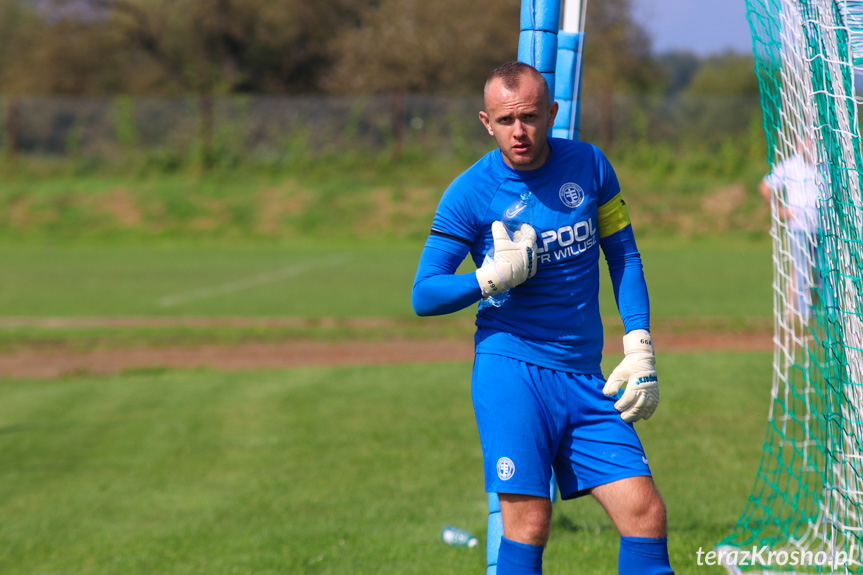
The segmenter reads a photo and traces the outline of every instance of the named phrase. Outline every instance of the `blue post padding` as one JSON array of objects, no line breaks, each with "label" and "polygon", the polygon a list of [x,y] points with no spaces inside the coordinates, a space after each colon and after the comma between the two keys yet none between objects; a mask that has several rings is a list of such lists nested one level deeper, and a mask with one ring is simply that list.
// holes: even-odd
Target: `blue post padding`
[{"label": "blue post padding", "polygon": [[497,492],[488,493],[488,504],[490,513],[496,512],[500,512],[501,508],[499,496]]},{"label": "blue post padding", "polygon": [[[580,111],[580,98],[581,76],[576,84],[576,74],[581,55],[579,49],[581,34],[561,31],[558,36],[558,46],[555,76],[556,76],[556,84],[555,99],[558,103],[559,109],[552,131],[552,136],[579,140]],[[575,114],[573,118],[573,105]]]},{"label": "blue post padding", "polygon": [[558,488],[556,480],[556,474],[552,468],[552,474],[550,482],[550,499],[553,504],[557,502],[558,496]]},{"label": "blue post padding", "polygon": [[518,59],[522,62],[529,64],[538,70],[546,80],[551,94],[555,94],[555,69],[557,53],[557,35],[547,32],[525,31],[520,34],[519,39]]},{"label": "blue post padding", "polygon": [[573,102],[569,99],[562,99],[558,98],[556,101],[559,107],[553,126],[553,136],[556,137],[569,138],[569,133]]},{"label": "blue post padding", "polygon": [[576,53],[572,51],[559,48],[558,53],[556,71],[556,83],[555,100],[573,100],[575,65]]},{"label": "blue post padding", "polygon": [[497,564],[500,544],[503,533],[503,527],[499,497],[497,493],[488,493],[488,504],[489,510],[487,536],[487,570],[486,575],[496,575]]},{"label": "blue post padding", "polygon": [[559,31],[558,36],[558,48],[577,52],[579,48],[580,38],[581,34],[572,32]]},{"label": "blue post padding", "polygon": [[542,30],[554,33],[557,33],[560,26],[560,0],[522,0],[520,22],[522,31],[527,30]]},{"label": "blue post padding", "polygon": [[519,60],[533,66],[542,73],[553,73],[555,70],[558,46],[557,43],[557,35],[549,32],[528,30],[520,32],[519,39],[518,56]]},{"label": "blue post padding", "polygon": [[[565,126],[568,130],[569,124],[569,119],[571,115],[572,101],[570,100],[557,100],[559,107],[558,113],[555,122],[555,127],[563,127]],[[564,117],[567,121],[561,121]]]},{"label": "blue post padding", "polygon": [[555,95],[555,71],[558,48],[557,41],[557,36],[560,23],[560,0],[522,0],[518,54],[518,60],[533,66],[542,73],[546,80],[551,94]]}]

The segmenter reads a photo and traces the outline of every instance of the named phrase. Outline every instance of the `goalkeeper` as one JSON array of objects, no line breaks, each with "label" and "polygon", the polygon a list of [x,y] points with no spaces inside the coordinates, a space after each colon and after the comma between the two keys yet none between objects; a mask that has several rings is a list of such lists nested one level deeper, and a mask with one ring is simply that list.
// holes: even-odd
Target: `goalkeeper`
[{"label": "goalkeeper", "polygon": [[[497,575],[541,574],[543,549],[548,539],[552,510],[548,489],[553,468],[564,500],[590,494],[603,506],[621,535],[618,571],[629,575],[672,573],[667,552],[665,506],[655,486],[633,422],[651,417],[659,398],[649,322],[648,294],[628,214],[614,171],[605,156],[591,144],[547,137],[557,111],[543,76],[526,64],[513,61],[494,70],[486,82],[480,119],[498,146],[453,181],[440,200],[418,267],[411,299],[418,316],[452,313],[509,288],[508,298],[501,307],[481,307],[477,312],[472,397],[482,447],[486,491],[499,493],[504,532],[498,556]],[[600,369],[603,336],[598,300],[600,246],[605,256],[625,330],[624,359],[605,382]],[[527,188],[534,195],[533,226],[525,225],[511,239],[498,218]],[[479,270],[459,275],[456,270],[469,252]],[[493,246],[495,261],[483,264],[484,253]]]}]

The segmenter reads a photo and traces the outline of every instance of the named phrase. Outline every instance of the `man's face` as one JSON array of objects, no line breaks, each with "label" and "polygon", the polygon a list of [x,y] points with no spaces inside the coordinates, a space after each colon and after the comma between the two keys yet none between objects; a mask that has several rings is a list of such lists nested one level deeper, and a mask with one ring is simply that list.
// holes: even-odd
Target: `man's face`
[{"label": "man's face", "polygon": [[494,137],[506,163],[515,170],[533,170],[542,166],[548,159],[550,151],[547,141],[548,129],[553,126],[558,107],[556,103],[549,105],[545,100],[540,83],[530,74],[526,74],[521,77],[518,87],[514,90],[508,90],[500,79],[494,79],[485,92],[485,111],[480,112],[479,116],[490,135]]}]

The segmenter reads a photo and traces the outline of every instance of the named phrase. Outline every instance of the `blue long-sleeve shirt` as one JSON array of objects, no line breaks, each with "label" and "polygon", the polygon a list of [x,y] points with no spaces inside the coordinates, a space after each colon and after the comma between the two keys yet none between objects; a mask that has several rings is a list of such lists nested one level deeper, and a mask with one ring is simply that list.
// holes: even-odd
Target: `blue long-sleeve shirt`
[{"label": "blue long-sleeve shirt", "polygon": [[614,292],[626,331],[649,328],[649,301],[640,258],[615,173],[603,154],[591,144],[551,138],[552,156],[539,170],[517,171],[505,164],[498,150],[492,151],[456,179],[444,193],[435,215],[431,233],[423,249],[412,291],[412,303],[418,315],[440,315],[460,310],[480,300],[481,293],[475,272],[456,274],[459,265],[469,253],[478,268],[492,243],[490,226],[527,188],[533,194],[532,223],[538,235],[538,274],[511,291],[504,306],[479,308],[477,315],[476,352],[503,355],[551,368],[580,373],[601,374],[602,326],[599,311],[599,246],[607,259]]}]

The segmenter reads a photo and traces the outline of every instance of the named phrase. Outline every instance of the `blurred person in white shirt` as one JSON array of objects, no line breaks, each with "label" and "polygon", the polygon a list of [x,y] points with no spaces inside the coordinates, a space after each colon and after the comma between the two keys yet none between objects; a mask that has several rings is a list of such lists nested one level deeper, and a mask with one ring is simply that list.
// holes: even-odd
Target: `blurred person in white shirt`
[{"label": "blurred person in white shirt", "polygon": [[775,199],[777,216],[786,224],[792,265],[790,287],[793,295],[789,299],[788,305],[795,305],[803,321],[808,321],[812,308],[812,288],[817,288],[821,302],[825,306],[829,306],[831,301],[829,288],[824,281],[826,274],[823,241],[823,212],[829,195],[824,175],[815,161],[815,148],[812,140],[807,138],[804,144],[798,145],[796,153],[778,162],[759,184],[759,193],[769,203]]}]

